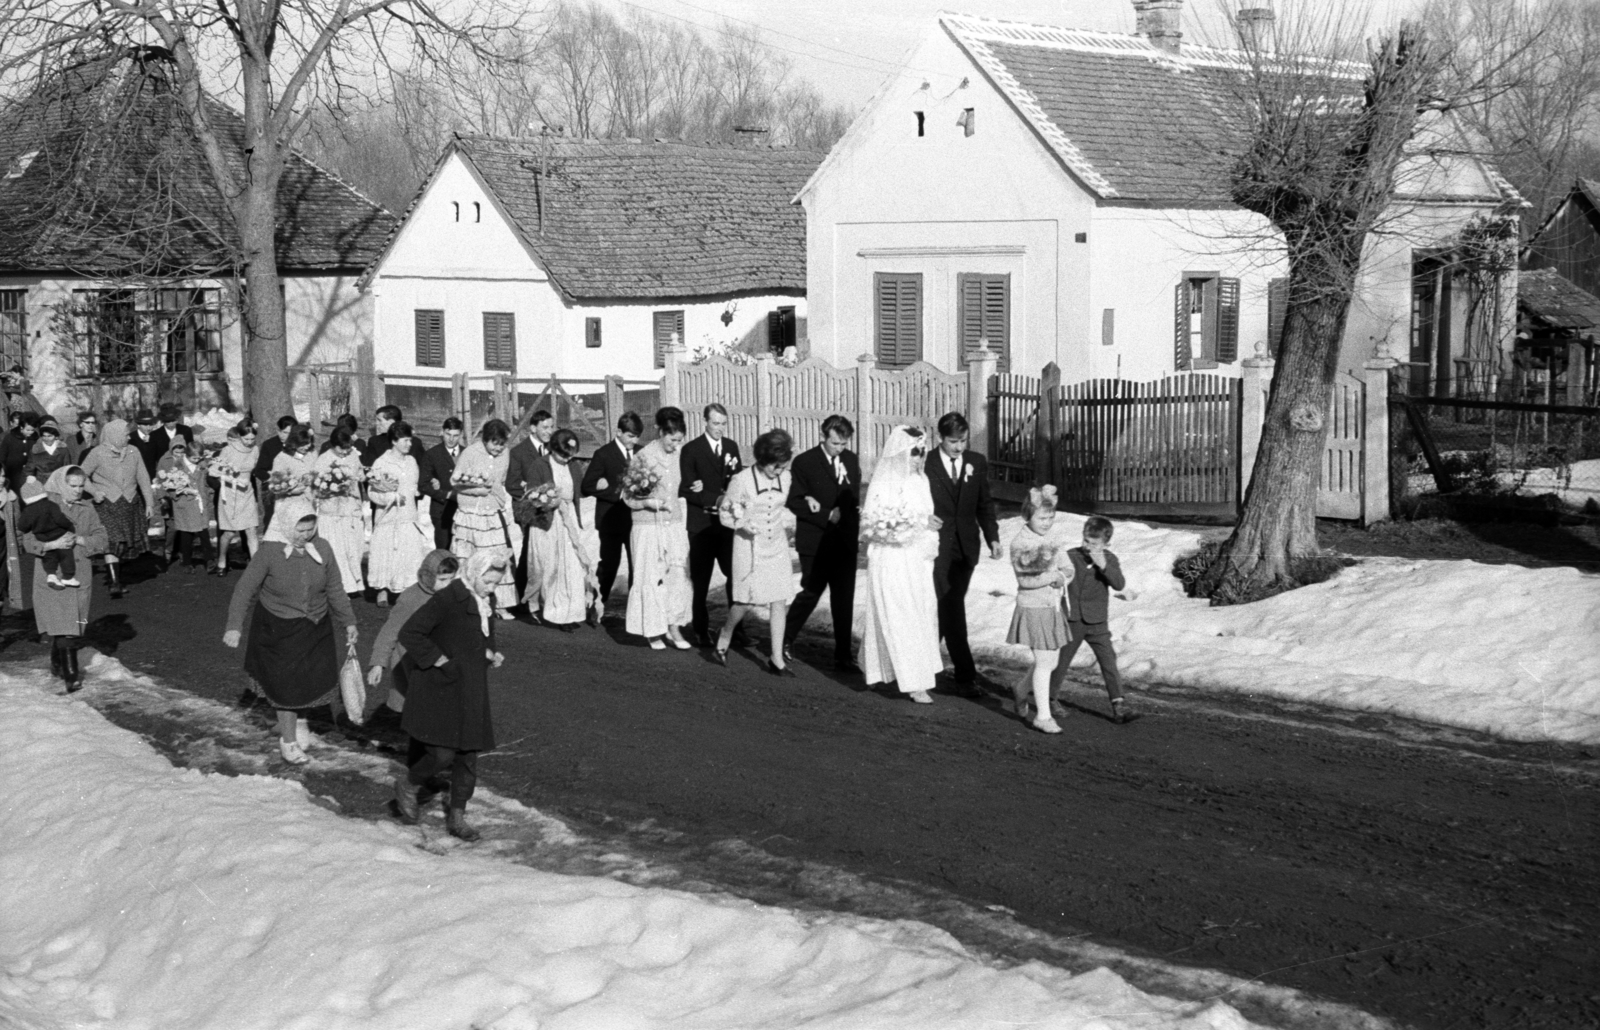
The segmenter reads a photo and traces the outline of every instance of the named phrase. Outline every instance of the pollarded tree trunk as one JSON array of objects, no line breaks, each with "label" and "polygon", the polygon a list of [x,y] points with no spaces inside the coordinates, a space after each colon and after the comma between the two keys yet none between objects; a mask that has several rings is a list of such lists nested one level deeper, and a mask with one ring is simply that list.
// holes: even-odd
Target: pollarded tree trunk
[{"label": "pollarded tree trunk", "polygon": [[1231,537],[1200,581],[1198,592],[1219,605],[1264,598],[1299,585],[1293,570],[1295,560],[1319,554],[1315,522],[1319,477],[1326,440],[1330,397],[1363,240],[1354,238],[1332,246],[1324,239],[1313,253],[1292,261],[1284,342],[1269,396],[1260,445],[1241,516]]},{"label": "pollarded tree trunk", "polygon": [[286,319],[276,252],[276,194],[283,167],[282,157],[254,152],[249,155],[250,180],[236,203],[236,220],[243,260],[243,332],[246,390],[253,417],[262,425],[272,425],[281,415],[294,414],[289,386]]}]

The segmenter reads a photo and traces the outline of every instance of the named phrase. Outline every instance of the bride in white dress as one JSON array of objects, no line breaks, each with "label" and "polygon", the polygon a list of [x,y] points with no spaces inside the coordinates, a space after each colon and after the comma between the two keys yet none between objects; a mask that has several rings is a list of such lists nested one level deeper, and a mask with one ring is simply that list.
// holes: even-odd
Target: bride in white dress
[{"label": "bride in white dress", "polygon": [[922,431],[898,425],[890,436],[877,463],[861,515],[861,536],[868,541],[867,600],[862,663],[867,683],[893,682],[916,703],[930,703],[936,675],[943,670],[933,572],[939,539],[933,526],[934,506],[925,470],[926,444]]}]

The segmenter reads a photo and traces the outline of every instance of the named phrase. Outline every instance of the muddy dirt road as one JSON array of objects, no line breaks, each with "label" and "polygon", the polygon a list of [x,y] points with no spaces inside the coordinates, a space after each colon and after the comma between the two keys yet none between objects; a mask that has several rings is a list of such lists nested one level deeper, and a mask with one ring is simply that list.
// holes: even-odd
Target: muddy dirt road
[{"label": "muddy dirt road", "polygon": [[[765,880],[729,872],[722,883],[764,901],[784,896],[823,906],[853,904],[805,884],[803,870],[818,862],[886,882],[912,883],[1012,913],[1028,927],[1296,988],[1422,1028],[1577,1028],[1600,1026],[1600,838],[1600,756],[1575,748],[1515,746],[1386,719],[1151,688],[1135,695],[1143,717],[1124,727],[1106,721],[1098,687],[1079,683],[1065,734],[1051,739],[1027,729],[992,701],[939,696],[933,706],[915,706],[805,667],[797,679],[773,679],[738,654],[724,670],[697,652],[651,652],[612,628],[565,633],[519,624],[500,626],[509,668],[492,685],[500,750],[481,759],[482,780],[496,791],[596,830],[650,830],[680,855],[724,853],[734,840],[773,856]],[[139,584],[119,603],[97,595],[93,639],[130,667],[202,696],[233,703],[243,683],[238,654],[219,645],[233,582],[172,574]],[[981,939],[954,922],[945,927],[979,948],[1045,958],[1049,949]],[[46,649],[24,639],[12,618],[1,660],[39,661]],[[358,603],[365,645],[385,613]],[[381,818],[381,790],[344,802]],[[395,746],[401,737],[379,724],[365,745]],[[801,643],[798,658],[823,658],[829,645]]]}]

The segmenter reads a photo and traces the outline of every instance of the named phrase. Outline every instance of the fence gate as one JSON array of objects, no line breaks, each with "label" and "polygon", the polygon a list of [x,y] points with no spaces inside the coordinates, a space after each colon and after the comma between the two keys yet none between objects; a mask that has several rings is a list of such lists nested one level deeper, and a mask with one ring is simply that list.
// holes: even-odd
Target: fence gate
[{"label": "fence gate", "polygon": [[1365,421],[1365,386],[1360,378],[1345,372],[1338,372],[1331,391],[1328,430],[1320,476],[1317,506],[1317,517],[1355,520],[1363,518],[1363,429]]},{"label": "fence gate", "polygon": [[1156,381],[1096,380],[1060,387],[1055,426],[1055,480],[1063,504],[1073,508],[1127,514],[1183,514],[1233,517],[1238,507],[1239,380],[1206,373],[1189,373]]}]

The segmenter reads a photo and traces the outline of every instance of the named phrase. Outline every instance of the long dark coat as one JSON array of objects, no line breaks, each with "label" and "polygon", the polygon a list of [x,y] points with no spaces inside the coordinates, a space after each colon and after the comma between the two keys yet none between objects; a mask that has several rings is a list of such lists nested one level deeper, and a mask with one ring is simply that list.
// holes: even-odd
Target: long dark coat
[{"label": "long dark coat", "polygon": [[[413,738],[429,744],[465,751],[486,751],[495,747],[487,684],[489,664],[485,651],[494,649],[493,619],[487,637],[483,632],[478,606],[468,587],[458,579],[433,595],[402,627],[398,637],[411,663],[401,727]],[[433,665],[441,655],[450,659],[442,668]]]}]

